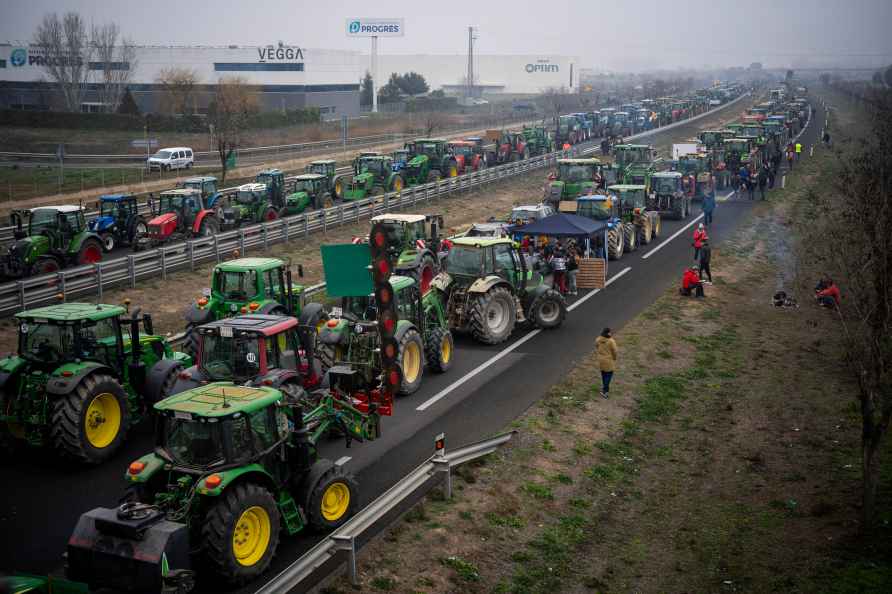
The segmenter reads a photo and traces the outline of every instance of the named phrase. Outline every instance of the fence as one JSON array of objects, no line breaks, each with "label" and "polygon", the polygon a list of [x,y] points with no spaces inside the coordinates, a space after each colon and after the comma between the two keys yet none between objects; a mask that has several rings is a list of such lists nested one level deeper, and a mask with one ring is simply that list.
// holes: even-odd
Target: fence
[{"label": "fence", "polygon": [[[0,285],[0,317],[7,317],[20,310],[56,302],[59,294],[64,299],[91,294],[101,301],[105,289],[121,286],[135,288],[138,281],[160,274],[163,280],[172,272],[187,269],[191,271],[199,264],[212,261],[219,262],[236,250],[243,257],[251,250],[267,250],[271,244],[308,238],[310,234],[365,219],[394,210],[416,207],[436,198],[554,165],[558,159],[566,156],[591,154],[598,148],[590,143],[578,145],[568,152],[556,152],[410,188],[400,193],[390,193],[307,213],[286,217],[270,222],[218,234],[90,265],[66,269],[55,273]],[[741,100],[743,95],[728,104],[686,120],[628,137],[628,141],[645,137],[686,124],[731,106]]]}]

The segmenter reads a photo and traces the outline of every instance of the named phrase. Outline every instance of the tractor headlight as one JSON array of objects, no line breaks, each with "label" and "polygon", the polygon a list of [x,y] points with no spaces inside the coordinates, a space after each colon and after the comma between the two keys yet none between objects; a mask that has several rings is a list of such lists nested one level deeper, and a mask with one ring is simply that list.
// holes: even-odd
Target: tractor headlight
[{"label": "tractor headlight", "polygon": [[361,324],[355,324],[354,329],[356,334],[362,334],[365,330],[364,326]]},{"label": "tractor headlight", "polygon": [[236,304],[232,303],[231,305],[230,303],[230,308],[229,308],[232,313],[236,313],[238,311],[238,307]]}]

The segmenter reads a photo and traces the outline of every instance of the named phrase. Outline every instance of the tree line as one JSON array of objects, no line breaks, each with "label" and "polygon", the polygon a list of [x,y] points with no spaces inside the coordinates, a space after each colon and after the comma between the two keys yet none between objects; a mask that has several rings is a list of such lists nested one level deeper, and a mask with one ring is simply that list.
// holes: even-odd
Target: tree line
[{"label": "tree line", "polygon": [[[429,92],[429,86],[424,76],[414,71],[410,71],[401,75],[395,72],[391,74],[386,84],[378,88],[378,102],[383,103],[393,103],[401,101],[407,96],[415,96]],[[372,106],[373,86],[372,75],[367,71],[360,84],[360,104],[364,106]]]}]

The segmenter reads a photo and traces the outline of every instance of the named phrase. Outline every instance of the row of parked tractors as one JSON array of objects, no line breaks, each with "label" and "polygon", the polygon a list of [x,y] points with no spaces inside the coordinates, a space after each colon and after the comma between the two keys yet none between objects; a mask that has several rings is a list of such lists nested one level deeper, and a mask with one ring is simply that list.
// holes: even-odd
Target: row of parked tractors
[{"label": "row of parked tractors", "polygon": [[510,239],[455,238],[444,242],[442,215],[386,214],[373,218],[369,236],[348,244],[322,246],[328,305],[308,302],[289,262],[274,258],[241,258],[216,265],[208,290],[187,309],[182,352],[154,331],[151,315],[127,304],[64,303],[17,313],[19,350],[0,361],[0,435],[6,447],[49,447],[64,459],[89,466],[105,462],[123,446],[130,428],[151,417],[156,425],[154,450],[127,466],[120,506],[96,508],[81,515],[67,546],[67,581],[54,579],[54,585],[136,591],[189,591],[199,570],[228,585],[241,584],[265,572],[281,536],[310,528],[329,531],[347,521],[360,500],[356,480],[341,466],[319,457],[318,442],[332,434],[363,442],[381,435],[381,417],[392,414],[393,396],[417,392],[426,372],[448,372],[455,358],[454,332],[463,332],[488,345],[506,341],[517,326],[556,328],[565,320],[566,303],[527,262]]}]

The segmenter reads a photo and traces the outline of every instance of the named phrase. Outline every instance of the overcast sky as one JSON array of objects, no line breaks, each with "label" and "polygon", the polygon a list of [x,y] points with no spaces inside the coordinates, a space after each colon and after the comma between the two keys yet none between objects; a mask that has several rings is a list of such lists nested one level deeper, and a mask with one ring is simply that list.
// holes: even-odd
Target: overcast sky
[{"label": "overcast sky", "polygon": [[75,10],[96,24],[115,20],[126,34],[140,44],[266,45],[281,40],[294,46],[368,51],[369,40],[345,38],[346,17],[404,17],[406,37],[379,40],[379,53],[466,53],[468,25],[479,26],[478,53],[521,54],[556,54],[578,56],[582,67],[619,70],[745,65],[758,60],[769,66],[800,66],[844,63],[874,66],[892,63],[892,0],[535,0],[488,1],[461,0],[450,2],[300,0],[2,0],[5,7],[0,25],[0,41],[26,41],[45,12]]}]

